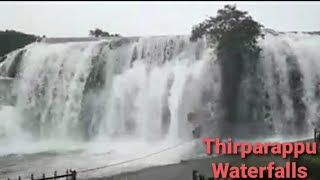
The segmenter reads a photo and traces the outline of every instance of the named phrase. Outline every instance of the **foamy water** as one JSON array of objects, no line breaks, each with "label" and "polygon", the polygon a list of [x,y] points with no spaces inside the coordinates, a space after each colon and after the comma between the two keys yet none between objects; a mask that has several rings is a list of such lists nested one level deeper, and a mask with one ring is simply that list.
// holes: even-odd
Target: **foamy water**
[{"label": "foamy water", "polygon": [[[51,173],[55,170],[63,171],[67,168],[74,168],[78,171],[146,156],[183,143],[181,146],[147,158],[83,174],[83,178],[104,176],[146,167],[180,162],[181,159],[186,159],[203,157],[203,153],[192,141],[192,131],[195,126],[187,121],[187,117],[190,112],[210,111],[210,120],[203,120],[204,133],[219,136],[221,120],[221,84],[220,66],[212,49],[207,46],[205,39],[192,43],[186,35],[167,37],[133,38],[118,38],[100,41],[49,44],[43,43],[35,43],[8,55],[7,60],[0,64],[0,73],[4,78],[12,74],[14,68],[18,67],[14,80],[13,92],[18,100],[12,105],[0,106],[0,172],[6,176],[27,175],[31,173]],[[317,91],[319,91],[320,74],[317,68],[320,64],[318,51],[320,36],[300,34],[284,34],[276,36],[268,34],[265,39],[258,40],[262,50],[261,57],[258,62],[259,78],[263,78],[263,85],[258,91],[263,95],[259,98],[248,92],[246,84],[254,77],[245,77],[241,83],[242,93],[239,106],[246,111],[251,98],[257,98],[261,104],[262,119],[256,119],[254,129],[251,122],[244,121],[239,123],[249,131],[255,130],[255,139],[279,141],[287,141],[290,134],[299,134],[291,139],[312,137],[312,129],[319,120],[318,111],[320,106]],[[299,106],[302,101],[304,111],[299,112]],[[235,132],[241,127],[232,126]],[[266,131],[274,135],[266,137]],[[20,66],[13,65],[20,61]],[[272,127],[269,131],[264,127]],[[299,92],[295,98],[295,92]]]}]

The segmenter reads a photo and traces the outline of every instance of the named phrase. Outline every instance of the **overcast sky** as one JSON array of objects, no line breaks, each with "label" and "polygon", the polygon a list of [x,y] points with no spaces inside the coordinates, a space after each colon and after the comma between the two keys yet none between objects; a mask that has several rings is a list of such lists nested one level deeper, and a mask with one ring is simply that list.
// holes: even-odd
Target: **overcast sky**
[{"label": "overcast sky", "polygon": [[320,2],[0,2],[0,30],[11,29],[17,30],[38,35],[46,35],[47,37],[88,36],[89,30],[98,27],[112,33],[119,33],[125,36],[138,35],[136,36],[189,34],[193,25],[199,23],[208,16],[214,16],[219,8],[226,4],[236,4],[242,10],[247,10],[253,18],[263,24],[265,27],[281,31],[311,31],[316,30],[320,31]]}]

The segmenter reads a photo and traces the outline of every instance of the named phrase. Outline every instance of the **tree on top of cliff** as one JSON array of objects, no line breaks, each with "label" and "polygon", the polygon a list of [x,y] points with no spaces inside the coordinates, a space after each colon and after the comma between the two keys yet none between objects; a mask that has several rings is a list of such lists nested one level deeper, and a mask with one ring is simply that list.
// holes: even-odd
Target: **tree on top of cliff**
[{"label": "tree on top of cliff", "polygon": [[257,46],[257,41],[256,39],[260,36],[262,36],[261,29],[263,26],[259,23],[253,20],[247,11],[241,11],[237,9],[235,5],[225,5],[223,9],[218,10],[216,17],[210,17],[205,20],[197,25],[193,27],[192,32],[190,39],[191,41],[195,41],[203,36],[207,36],[210,43],[217,44],[218,51],[221,50],[241,50],[248,50],[252,52],[258,52],[261,50]]},{"label": "tree on top of cliff", "polygon": [[91,30],[89,31],[89,35],[95,37],[120,37],[120,35],[118,34],[112,34],[106,31],[104,31],[98,28],[97,28],[93,30]]},{"label": "tree on top of cliff", "polygon": [[[257,65],[261,49],[258,45],[257,41],[258,37],[263,37],[261,24],[253,20],[251,16],[245,11],[238,10],[235,5],[225,5],[224,8],[220,9],[215,17],[209,17],[197,25],[193,27],[191,34],[190,41],[194,41],[205,36],[209,45],[214,45],[217,54],[217,58],[221,68],[221,105],[224,110],[223,115],[223,123],[219,124],[223,130],[221,132],[221,136],[229,137],[236,134],[238,131],[237,127],[242,128],[236,124],[255,120],[257,112],[254,107],[262,109],[259,100],[259,94],[248,100],[244,98],[242,91],[244,90],[241,84],[244,79],[249,79],[252,86],[246,86],[245,91],[256,91],[262,87],[262,83],[254,78],[258,76]],[[240,129],[239,132],[249,132],[248,129]]]},{"label": "tree on top of cliff", "polygon": [[4,31],[0,31],[0,57],[15,50],[23,47],[29,44],[34,42],[41,37],[35,36],[36,35],[27,34],[13,30],[6,30]]}]

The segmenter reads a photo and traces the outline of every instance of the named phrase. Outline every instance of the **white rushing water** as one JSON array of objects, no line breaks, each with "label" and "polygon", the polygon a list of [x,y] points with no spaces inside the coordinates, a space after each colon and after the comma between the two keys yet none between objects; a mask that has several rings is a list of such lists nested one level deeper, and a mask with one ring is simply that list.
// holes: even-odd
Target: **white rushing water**
[{"label": "white rushing water", "polygon": [[[55,161],[48,167],[39,168],[39,173],[50,168],[65,168],[70,165],[84,169],[104,164],[104,162],[117,162],[134,158],[158,151],[192,139],[193,125],[187,121],[189,112],[211,111],[211,120],[205,121],[204,131],[208,134],[218,135],[222,109],[219,103],[221,91],[220,67],[212,48],[207,47],[206,40],[191,43],[187,36],[174,36],[172,37],[122,38],[89,42],[55,43],[35,43],[11,53],[0,66],[0,74],[4,77],[14,77],[12,91],[16,98],[15,102],[0,108],[0,156],[12,154],[25,154],[45,152],[65,153],[75,150],[84,150],[82,155],[63,157],[69,162],[61,164],[63,158]],[[319,121],[320,95],[320,86],[320,52],[320,36],[301,34],[281,34],[277,36],[268,34],[265,39],[258,40],[262,50],[258,65],[259,75],[264,83],[261,91],[263,95],[261,99],[263,118],[255,121],[263,126],[270,125],[273,136],[280,137],[293,132],[298,125],[310,130]],[[189,144],[180,149],[146,161],[141,167],[176,162],[183,158],[189,158],[194,151]],[[22,164],[20,169],[27,174],[32,171]],[[242,122],[243,126],[250,130],[252,122]],[[34,167],[43,166],[44,162],[34,162]],[[103,154],[103,159],[96,160],[96,154]],[[133,164],[124,168],[129,169],[139,165]],[[243,91],[247,94],[243,98],[252,97],[249,92]],[[303,133],[299,136],[308,136],[310,133]],[[257,134],[263,134],[264,128]],[[247,83],[245,78],[242,83]],[[235,125],[234,131],[238,131]]]}]

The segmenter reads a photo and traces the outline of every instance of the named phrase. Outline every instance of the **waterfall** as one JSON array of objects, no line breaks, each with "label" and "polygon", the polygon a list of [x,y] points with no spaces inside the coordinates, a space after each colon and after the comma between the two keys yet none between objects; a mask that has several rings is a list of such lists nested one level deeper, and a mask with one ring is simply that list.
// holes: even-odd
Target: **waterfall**
[{"label": "waterfall", "polygon": [[[208,118],[198,122],[202,124],[204,134],[218,136],[224,130],[222,114],[226,111],[221,105],[221,69],[213,47],[209,47],[205,39],[190,43],[188,36],[164,36],[162,37],[142,37],[114,38],[97,41],[56,43],[50,42],[37,42],[10,53],[0,65],[0,75],[4,78],[12,78],[12,93],[14,97],[10,105],[1,104],[0,115],[0,144],[15,140],[17,134],[23,135],[29,142],[48,141],[89,142],[99,139],[107,142],[124,139],[128,142],[138,139],[148,143],[164,141],[173,142],[192,139],[193,124],[188,121],[188,114],[194,112],[210,112]],[[294,135],[299,136],[310,135],[311,129],[319,123],[320,95],[320,53],[318,53],[320,37],[316,35],[287,33],[269,34],[263,39],[259,39],[259,45],[262,49],[260,56],[256,61],[256,73],[251,76],[249,72],[241,78],[239,96],[236,104],[239,118],[227,128],[237,134],[252,134],[252,139],[256,136],[279,136],[283,137]]]}]

